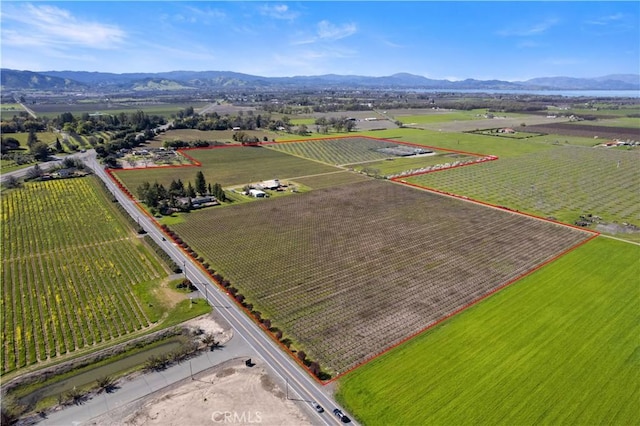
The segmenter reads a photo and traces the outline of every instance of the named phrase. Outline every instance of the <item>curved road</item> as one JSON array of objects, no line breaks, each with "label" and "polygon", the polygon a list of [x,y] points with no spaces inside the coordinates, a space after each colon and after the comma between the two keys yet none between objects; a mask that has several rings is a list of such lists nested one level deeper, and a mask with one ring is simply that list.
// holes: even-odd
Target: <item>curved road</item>
[{"label": "curved road", "polygon": [[[211,280],[179,247],[170,241],[163,239],[164,235],[153,220],[141,211],[136,204],[124,194],[110,178],[102,166],[97,160],[94,150],[89,150],[83,158],[86,165],[94,170],[97,176],[101,178],[120,203],[125,209],[169,255],[175,262],[182,266],[189,279],[193,282],[204,297],[231,326],[237,336],[241,336],[255,352],[273,371],[282,381],[288,383],[289,393],[292,397],[309,403],[315,401],[325,408],[325,412],[321,414],[315,412],[314,423],[329,425],[342,424],[337,417],[333,415],[333,408],[339,408],[352,419],[354,418],[336,404],[332,397],[326,392],[324,387],[316,381],[287,354],[251,319],[223,292]],[[352,420],[352,424],[357,424]]]}]

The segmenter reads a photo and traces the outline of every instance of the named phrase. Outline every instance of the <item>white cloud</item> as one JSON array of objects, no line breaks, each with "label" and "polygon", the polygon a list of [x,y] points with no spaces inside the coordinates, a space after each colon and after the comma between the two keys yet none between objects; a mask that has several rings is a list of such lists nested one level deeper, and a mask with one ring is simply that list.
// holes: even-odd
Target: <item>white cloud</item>
[{"label": "white cloud", "polygon": [[612,14],[614,15],[603,16],[593,20],[586,21],[587,24],[594,25],[604,26],[616,22],[618,22],[624,19],[624,15],[622,13]]},{"label": "white cloud", "polygon": [[[111,49],[123,43],[127,34],[117,26],[77,18],[68,11],[54,6],[27,4],[18,8],[11,6],[3,8],[2,19],[4,28],[2,32],[3,44],[19,46],[34,46],[66,48],[71,47],[89,47],[99,49]],[[19,33],[7,27],[8,21],[19,24]]]},{"label": "white cloud", "polygon": [[550,18],[543,21],[528,25],[520,25],[517,27],[511,27],[497,32],[498,35],[503,36],[518,36],[522,37],[527,36],[533,36],[542,34],[546,32],[551,28],[555,26],[559,23],[559,20],[555,18]]},{"label": "white cloud", "polygon": [[268,4],[260,7],[260,14],[264,16],[268,16],[275,19],[288,20],[292,20],[296,19],[299,15],[299,13],[294,11],[289,10],[288,6],[284,4],[268,5]]},{"label": "white cloud", "polygon": [[186,21],[194,23],[197,22],[201,22],[205,24],[210,24],[213,22],[217,22],[226,18],[227,16],[225,12],[218,9],[204,8],[206,9],[191,6],[187,6],[185,10],[187,16],[182,18]]},{"label": "white cloud", "polygon": [[336,40],[348,37],[356,33],[357,29],[356,25],[352,23],[341,25],[335,25],[325,20],[318,22],[317,29],[317,33],[319,38],[325,40]]},{"label": "white cloud", "polygon": [[329,21],[324,20],[317,23],[316,33],[312,36],[300,39],[293,42],[294,45],[309,44],[321,41],[336,41],[351,36],[357,32],[357,26],[353,23],[349,23],[341,25],[336,25],[329,22]]}]

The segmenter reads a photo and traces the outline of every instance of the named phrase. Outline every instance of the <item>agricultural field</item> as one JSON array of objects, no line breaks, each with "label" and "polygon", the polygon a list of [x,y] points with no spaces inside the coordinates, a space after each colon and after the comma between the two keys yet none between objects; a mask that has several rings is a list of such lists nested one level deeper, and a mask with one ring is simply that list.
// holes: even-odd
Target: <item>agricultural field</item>
[{"label": "agricultural field", "polygon": [[436,155],[425,156],[389,158],[385,160],[364,163],[354,166],[354,170],[380,176],[390,176],[404,172],[409,172],[413,170],[419,170],[426,167],[437,165],[441,165],[452,164],[456,162],[470,161],[478,158],[478,157],[460,153],[449,153],[442,151]]},{"label": "agricultural field", "polygon": [[367,167],[373,167],[390,171],[388,173],[453,161],[462,158],[472,158],[475,156],[464,153],[457,153],[442,151],[437,151],[432,154],[402,157],[386,152],[381,152],[380,149],[393,148],[402,145],[410,149],[416,148],[415,144],[407,145],[395,141],[368,137],[349,136],[345,137],[315,139],[304,141],[295,141],[281,142],[264,146],[266,147],[292,155],[342,167],[350,167],[359,171]]},{"label": "agricultural field", "polygon": [[519,127],[518,130],[511,133],[503,131],[503,128],[487,129],[479,130],[468,133],[481,134],[491,136],[507,138],[516,139],[525,139],[547,135],[543,133],[538,133],[531,131],[525,127]]},{"label": "agricultural field", "polygon": [[616,139],[623,140],[627,140],[640,141],[640,129],[636,128],[608,126],[592,124],[584,124],[580,123],[552,123],[532,125],[527,125],[526,129],[521,129],[530,132],[534,132],[594,138],[604,141]]},{"label": "agricultural field", "polygon": [[341,378],[337,384],[337,399],[364,424],[372,426],[394,424],[463,425],[605,424],[620,425],[636,424],[640,414],[638,339],[640,328],[638,321],[638,263],[640,247],[602,237],[598,237],[478,304]]},{"label": "agricultural field", "polygon": [[[231,130],[219,130],[203,131],[195,129],[178,129],[176,130],[169,130],[158,135],[153,140],[148,142],[149,146],[154,147],[162,147],[165,141],[181,141],[190,142],[194,141],[223,142],[236,143],[233,139],[233,135],[238,132]],[[242,132],[251,137],[256,137],[262,142],[265,136],[271,141],[274,135],[272,132],[259,130],[244,130]]]},{"label": "agricultural field", "polygon": [[363,133],[363,136],[395,140],[408,143],[422,145],[429,147],[436,147],[444,150],[461,151],[478,154],[479,156],[488,154],[497,156],[501,159],[520,156],[525,154],[553,149],[552,143],[531,143],[535,138],[524,140],[515,140],[504,138],[498,138],[491,136],[466,133],[451,133],[409,128]]},{"label": "agricultural field", "polygon": [[320,189],[332,187],[364,181],[371,179],[365,175],[354,173],[347,171],[338,171],[333,173],[327,173],[296,179],[296,183],[303,185],[311,189]]},{"label": "agricultural field", "polygon": [[0,120],[9,120],[15,116],[22,114],[20,113],[25,113],[25,111],[20,104],[14,103],[5,103],[0,105]]},{"label": "agricultural field", "polygon": [[563,222],[573,223],[582,214],[598,215],[606,222],[627,222],[640,225],[640,170],[637,166],[640,161],[640,152],[588,148],[569,146],[558,146],[551,149],[472,166],[420,175],[406,179],[410,183],[475,199],[546,217],[551,216]]},{"label": "agricultural field", "polygon": [[80,115],[84,113],[93,113],[100,112],[112,114],[129,114],[141,110],[150,115],[164,116],[169,117],[190,106],[192,106],[197,109],[206,105],[203,103],[162,103],[154,102],[134,101],[132,102],[116,102],[106,103],[92,102],[60,103],[39,103],[28,106],[40,117],[54,118],[65,112],[70,112],[75,115]]},{"label": "agricultural field", "polygon": [[[524,123],[527,127],[534,125],[538,125],[569,121],[569,118],[561,118],[551,119],[538,115],[530,115],[509,113],[493,118],[485,118],[474,120],[462,120],[443,122],[425,123],[415,127],[444,132],[462,132],[473,131],[483,129],[491,129],[501,127],[517,128]],[[541,130],[531,130],[538,132],[545,132]]]},{"label": "agricultural field", "polygon": [[167,274],[158,261],[131,231],[119,212],[106,196],[95,177],[55,180],[24,184],[22,188],[5,192],[1,200],[2,210],[2,296],[0,300],[0,311],[2,315],[2,374],[31,365],[90,348],[151,327],[150,310],[140,303],[135,286],[161,279]]},{"label": "agricultural field", "polygon": [[400,121],[405,125],[418,125],[432,123],[438,123],[458,121],[477,120],[484,118],[484,114],[486,114],[486,110],[477,110],[464,111],[458,110],[436,109],[428,110],[390,110],[385,112],[385,115],[391,119]]},{"label": "agricultural field", "polygon": [[[582,121],[578,123],[581,125],[607,126],[618,127],[630,129],[640,129],[640,116],[634,117],[619,117],[613,118],[599,119],[592,121]],[[640,112],[635,113],[640,115]]]},{"label": "agricultural field", "polygon": [[375,161],[393,157],[392,155],[379,152],[377,150],[382,148],[395,147],[397,143],[369,138],[355,137],[344,138],[326,138],[315,140],[287,142],[283,142],[265,146],[271,149],[292,155],[321,162],[328,164],[345,165],[359,163],[369,161]]},{"label": "agricultural field", "polygon": [[191,247],[245,295],[247,300],[296,342],[295,346],[335,374],[348,370],[503,286],[592,236],[584,231],[418,190],[387,181],[371,180],[363,182],[317,190],[289,197],[189,213],[187,221],[171,226]]},{"label": "agricultural field", "polygon": [[186,154],[202,164],[201,168],[193,166],[165,168],[154,168],[130,170],[121,170],[114,173],[134,195],[139,185],[146,181],[152,183],[156,181],[168,187],[172,180],[180,178],[185,184],[189,181],[193,182],[198,171],[202,171],[207,182],[216,182],[225,187],[244,184],[277,178],[282,179],[291,179],[304,176],[335,172],[337,168],[288,155],[261,147],[244,147],[237,145],[212,148],[183,150]]}]

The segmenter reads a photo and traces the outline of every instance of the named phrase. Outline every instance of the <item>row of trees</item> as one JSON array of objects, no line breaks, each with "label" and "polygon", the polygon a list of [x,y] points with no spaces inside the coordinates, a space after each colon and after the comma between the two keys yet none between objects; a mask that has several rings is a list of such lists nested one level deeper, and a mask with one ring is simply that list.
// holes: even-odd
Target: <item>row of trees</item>
[{"label": "row of trees", "polygon": [[156,115],[147,115],[142,109],[128,114],[124,112],[116,114],[106,114],[92,115],[85,113],[78,115],[74,115],[69,112],[62,113],[51,121],[51,125],[66,132],[87,135],[97,131],[111,131],[131,129],[138,132],[157,127],[167,123],[164,117]]}]

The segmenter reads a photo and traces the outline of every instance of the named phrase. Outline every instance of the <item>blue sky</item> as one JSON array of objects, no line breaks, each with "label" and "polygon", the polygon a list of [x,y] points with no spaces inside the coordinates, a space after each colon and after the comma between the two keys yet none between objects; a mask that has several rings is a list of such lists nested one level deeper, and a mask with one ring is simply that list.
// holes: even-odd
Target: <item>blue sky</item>
[{"label": "blue sky", "polygon": [[329,73],[380,76],[406,72],[431,78],[456,80],[464,78],[518,80],[548,76],[594,77],[611,74],[640,73],[640,2],[455,2],[366,2],[307,2],[206,2],[123,1],[117,2],[70,1],[3,1],[1,5],[1,67],[36,71],[61,70],[116,72],[153,72],[179,70],[223,70],[266,76],[320,75]]}]

